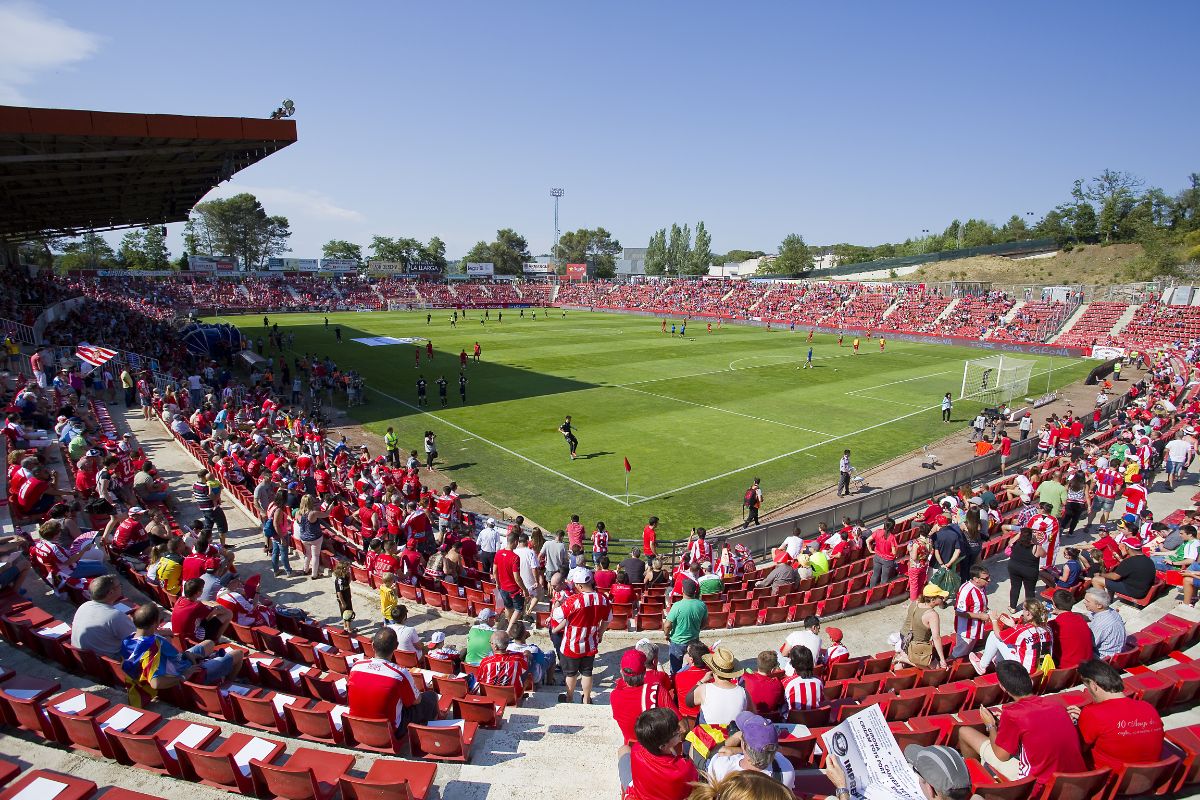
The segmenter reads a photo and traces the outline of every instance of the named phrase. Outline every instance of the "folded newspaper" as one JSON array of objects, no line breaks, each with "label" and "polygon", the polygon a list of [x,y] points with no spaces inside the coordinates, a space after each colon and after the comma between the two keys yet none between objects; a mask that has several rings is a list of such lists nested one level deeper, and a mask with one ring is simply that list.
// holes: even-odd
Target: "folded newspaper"
[{"label": "folded newspaper", "polygon": [[879,706],[874,704],[848,718],[822,735],[822,740],[829,755],[838,759],[845,773],[851,796],[860,800],[926,800],[915,773],[907,762]]}]

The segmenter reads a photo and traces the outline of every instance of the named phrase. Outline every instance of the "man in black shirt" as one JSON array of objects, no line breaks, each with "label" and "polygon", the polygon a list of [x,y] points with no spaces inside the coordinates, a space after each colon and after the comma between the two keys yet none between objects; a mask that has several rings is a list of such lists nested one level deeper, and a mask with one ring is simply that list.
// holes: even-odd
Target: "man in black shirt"
[{"label": "man in black shirt", "polygon": [[426,397],[427,391],[427,383],[422,375],[416,383],[417,395],[417,402],[419,407],[423,407],[427,405],[427,401]]},{"label": "man in black shirt", "polygon": [[462,404],[465,404],[467,400],[467,386],[468,380],[465,373],[460,373],[459,382],[459,386],[460,396]]},{"label": "man in black shirt", "polygon": [[625,569],[631,583],[635,584],[644,583],[646,564],[641,558],[642,554],[641,548],[635,547],[631,549],[629,557],[620,562],[619,566]]},{"label": "man in black shirt", "polygon": [[441,405],[443,407],[447,407],[447,382],[444,376],[439,376],[436,381],[438,388]]},{"label": "man in black shirt", "polygon": [[1110,596],[1119,594],[1136,599],[1142,598],[1148,593],[1156,578],[1156,568],[1151,558],[1145,555],[1139,550],[1133,550],[1123,539],[1119,545],[1123,558],[1114,571],[1092,578],[1093,585],[1108,591]]},{"label": "man in black shirt", "polygon": [[570,415],[567,415],[563,422],[558,428],[568,443],[570,458],[575,461],[578,441],[573,432],[573,428]]}]

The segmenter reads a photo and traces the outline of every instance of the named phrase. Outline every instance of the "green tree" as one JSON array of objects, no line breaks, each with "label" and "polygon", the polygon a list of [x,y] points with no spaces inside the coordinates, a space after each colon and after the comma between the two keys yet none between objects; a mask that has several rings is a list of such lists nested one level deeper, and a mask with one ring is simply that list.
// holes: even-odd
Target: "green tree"
[{"label": "green tree", "polygon": [[616,260],[622,249],[620,242],[614,239],[609,231],[601,227],[594,229],[581,229],[565,233],[561,236],[555,252],[555,259],[561,263],[587,263],[591,266],[596,277],[607,279],[615,276]]},{"label": "green tree", "polygon": [[190,253],[236,256],[247,270],[261,269],[269,258],[278,256],[288,251],[288,240],[291,234],[287,217],[268,215],[262,205],[252,194],[242,193],[231,197],[208,201],[195,206],[185,228],[185,242]]},{"label": "green tree", "polygon": [[447,265],[447,260],[445,256],[446,247],[444,242],[438,236],[433,236],[425,246],[421,250],[420,256],[422,261],[426,263],[434,263],[440,266],[444,272]]},{"label": "green tree", "polygon": [[1139,191],[1144,184],[1144,180],[1128,172],[1106,169],[1102,173],[1091,180],[1081,191],[1082,197],[1100,209],[1097,222],[1098,234],[1105,244],[1110,243],[1119,232],[1124,216],[1128,215],[1137,199]]},{"label": "green tree", "polygon": [[765,251],[755,250],[734,249],[729,251],[722,255],[713,255],[713,263],[721,264],[728,263],[740,263],[755,258],[759,258],[766,255]]},{"label": "green tree", "polygon": [[802,276],[811,271],[813,264],[812,252],[800,234],[789,234],[781,243],[778,256],[774,259],[760,267],[759,274],[769,274]]},{"label": "green tree", "polygon": [[326,259],[352,259],[359,262],[362,262],[362,249],[360,245],[344,240],[335,240],[327,241],[322,247],[322,257]]},{"label": "green tree", "polygon": [[1053,238],[1059,248],[1063,247],[1072,240],[1073,234],[1071,227],[1065,219],[1063,213],[1056,209],[1052,209],[1038,222],[1033,231],[1034,235],[1039,238]]},{"label": "green tree", "polygon": [[372,260],[389,261],[403,263],[406,267],[420,260],[422,245],[418,239],[399,237],[396,238],[374,235],[369,246]]},{"label": "green tree", "polygon": [[165,270],[171,268],[171,256],[166,244],[163,226],[153,225],[143,229],[143,254],[149,269],[154,270]]},{"label": "green tree", "polygon": [[463,262],[490,262],[494,264],[495,274],[516,275],[522,274],[522,265],[532,259],[526,239],[511,229],[502,229],[497,231],[496,239],[492,242],[477,242],[463,258]]},{"label": "green tree", "polygon": [[1191,173],[1188,177],[1188,186],[1176,196],[1172,204],[1170,224],[1173,229],[1185,232],[1200,230],[1200,173]]},{"label": "green tree", "polygon": [[697,275],[706,275],[713,260],[713,255],[711,251],[711,238],[703,221],[698,221],[695,231],[695,240],[690,253],[689,262],[685,270],[688,274]]},{"label": "green tree", "polygon": [[97,233],[87,232],[81,239],[63,243],[60,253],[55,260],[55,267],[59,272],[84,269],[103,269],[115,267],[118,262],[116,253],[108,242]]},{"label": "green tree", "polygon": [[124,234],[117,249],[117,258],[123,269],[144,270],[149,268],[144,257],[144,235],[141,230],[131,229]]},{"label": "green tree", "polygon": [[1098,222],[1094,207],[1088,201],[1075,206],[1072,221],[1072,228],[1074,236],[1077,241],[1086,243],[1095,241]]},{"label": "green tree", "polygon": [[871,248],[847,243],[833,244],[833,252],[838,264],[853,264],[866,262],[872,259],[872,252]]},{"label": "green tree", "polygon": [[677,224],[673,223],[671,227],[667,247],[667,257],[666,272],[675,275],[681,275],[686,268],[689,260],[691,248],[691,234],[690,227],[685,224],[682,228]]},{"label": "green tree", "polygon": [[1026,222],[1021,216],[1014,214],[1009,219],[1002,228],[998,231],[998,241],[1003,242],[1007,242],[1022,241],[1030,238],[1030,230]]},{"label": "green tree", "polygon": [[656,231],[650,238],[644,260],[644,267],[646,275],[663,275],[666,269],[667,259],[666,228]]}]

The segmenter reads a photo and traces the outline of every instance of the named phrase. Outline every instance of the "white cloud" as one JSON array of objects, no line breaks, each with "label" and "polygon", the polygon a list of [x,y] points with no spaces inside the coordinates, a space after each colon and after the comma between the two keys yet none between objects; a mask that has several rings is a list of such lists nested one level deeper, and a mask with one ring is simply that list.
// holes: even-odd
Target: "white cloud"
[{"label": "white cloud", "polygon": [[3,33],[3,44],[0,48],[0,104],[21,104],[27,102],[21,88],[35,82],[40,73],[68,67],[93,55],[99,47],[100,36],[73,28],[63,21],[49,15],[42,8],[23,2],[0,4],[0,29]]},{"label": "white cloud", "polygon": [[359,211],[339,206],[328,196],[314,190],[298,190],[279,187],[262,187],[231,183],[227,183],[212,190],[205,199],[228,197],[241,193],[252,193],[262,204],[268,213],[289,216],[302,216],[315,219],[332,220],[359,221],[364,219],[363,214]]}]

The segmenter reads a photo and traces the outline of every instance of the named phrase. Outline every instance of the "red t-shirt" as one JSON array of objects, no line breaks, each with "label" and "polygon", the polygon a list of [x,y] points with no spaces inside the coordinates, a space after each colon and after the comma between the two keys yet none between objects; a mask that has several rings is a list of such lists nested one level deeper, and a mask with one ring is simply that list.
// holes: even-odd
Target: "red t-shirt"
[{"label": "red t-shirt", "polygon": [[615,583],[616,577],[616,571],[601,569],[594,572],[594,584],[597,589],[611,589]]},{"label": "red t-shirt", "polygon": [[746,672],[743,677],[743,685],[749,696],[752,711],[763,716],[769,716],[778,712],[783,708],[784,700],[784,688],[780,679],[773,676],[760,674],[756,672]]},{"label": "red t-shirt", "polygon": [[1072,668],[1093,657],[1094,643],[1087,620],[1080,614],[1068,611],[1059,613],[1049,624],[1053,633],[1053,655],[1056,665],[1063,669]]},{"label": "red t-shirt", "polygon": [[189,645],[203,640],[205,636],[201,624],[212,612],[203,602],[190,600],[185,597],[180,597],[173,606],[171,620],[172,631],[180,636]]},{"label": "red t-shirt", "polygon": [[1116,769],[1130,763],[1141,763],[1157,761],[1161,757],[1164,737],[1163,722],[1155,707],[1146,701],[1123,697],[1085,706],[1081,709],[1078,721],[1079,736],[1090,753],[1095,769],[1105,768]]},{"label": "red t-shirt", "polygon": [[50,486],[49,482],[35,477],[30,477],[22,482],[16,492],[14,505],[22,515],[28,515],[37,504]]},{"label": "red t-shirt", "polygon": [[643,552],[645,556],[653,557],[656,552],[656,531],[652,526],[646,525],[643,531]]},{"label": "red t-shirt", "polygon": [[632,796],[638,800],[684,800],[691,794],[692,788],[691,783],[698,780],[697,769],[689,759],[672,753],[665,755],[657,755],[648,751],[639,743],[635,742],[631,748],[631,772],[633,784]]},{"label": "red t-shirt", "polygon": [[205,554],[191,554],[184,558],[181,568],[181,580],[185,582],[194,578],[197,578],[204,574],[207,557]]},{"label": "red t-shirt", "polygon": [[704,667],[693,666],[675,673],[673,677],[675,692],[679,708],[679,713],[683,716],[698,716],[699,708],[685,704],[688,694],[708,672]]},{"label": "red t-shirt", "polygon": [[625,584],[613,584],[612,589],[611,598],[613,603],[620,604],[632,604],[636,596],[632,586]]},{"label": "red t-shirt", "polygon": [[1078,744],[1079,738],[1065,707],[1053,699],[1037,696],[1022,698],[1004,706],[997,731],[995,743],[1019,760],[1021,778],[1033,775],[1041,786],[1047,784],[1056,772],[1080,772],[1088,770]]},{"label": "red t-shirt", "polygon": [[374,559],[372,565],[372,571],[378,577],[388,573],[396,573],[398,570],[400,559],[393,555],[385,553],[380,553]]},{"label": "red t-shirt", "polygon": [[635,728],[637,717],[648,709],[662,707],[671,708],[672,704],[665,686],[655,682],[649,682],[637,687],[629,687],[623,679],[619,679],[610,694],[610,704],[613,716],[624,738],[626,745],[636,741]]},{"label": "red t-shirt", "polygon": [[352,666],[347,680],[347,695],[350,714],[364,718],[391,720],[398,725],[401,719],[402,708],[417,703],[417,688],[408,671],[391,662],[376,658],[360,660]]},{"label": "red t-shirt", "polygon": [[520,593],[521,589],[515,577],[520,568],[520,558],[513,550],[503,549],[497,552],[494,559],[494,565],[498,586],[501,590],[510,594]]},{"label": "red t-shirt", "polygon": [[406,576],[418,575],[421,570],[422,557],[419,551],[407,548],[400,553],[400,561],[403,567],[403,574]]},{"label": "red t-shirt", "polygon": [[128,547],[139,542],[147,537],[144,526],[133,517],[128,517],[118,525],[114,535],[113,546],[116,550],[123,550]]}]

